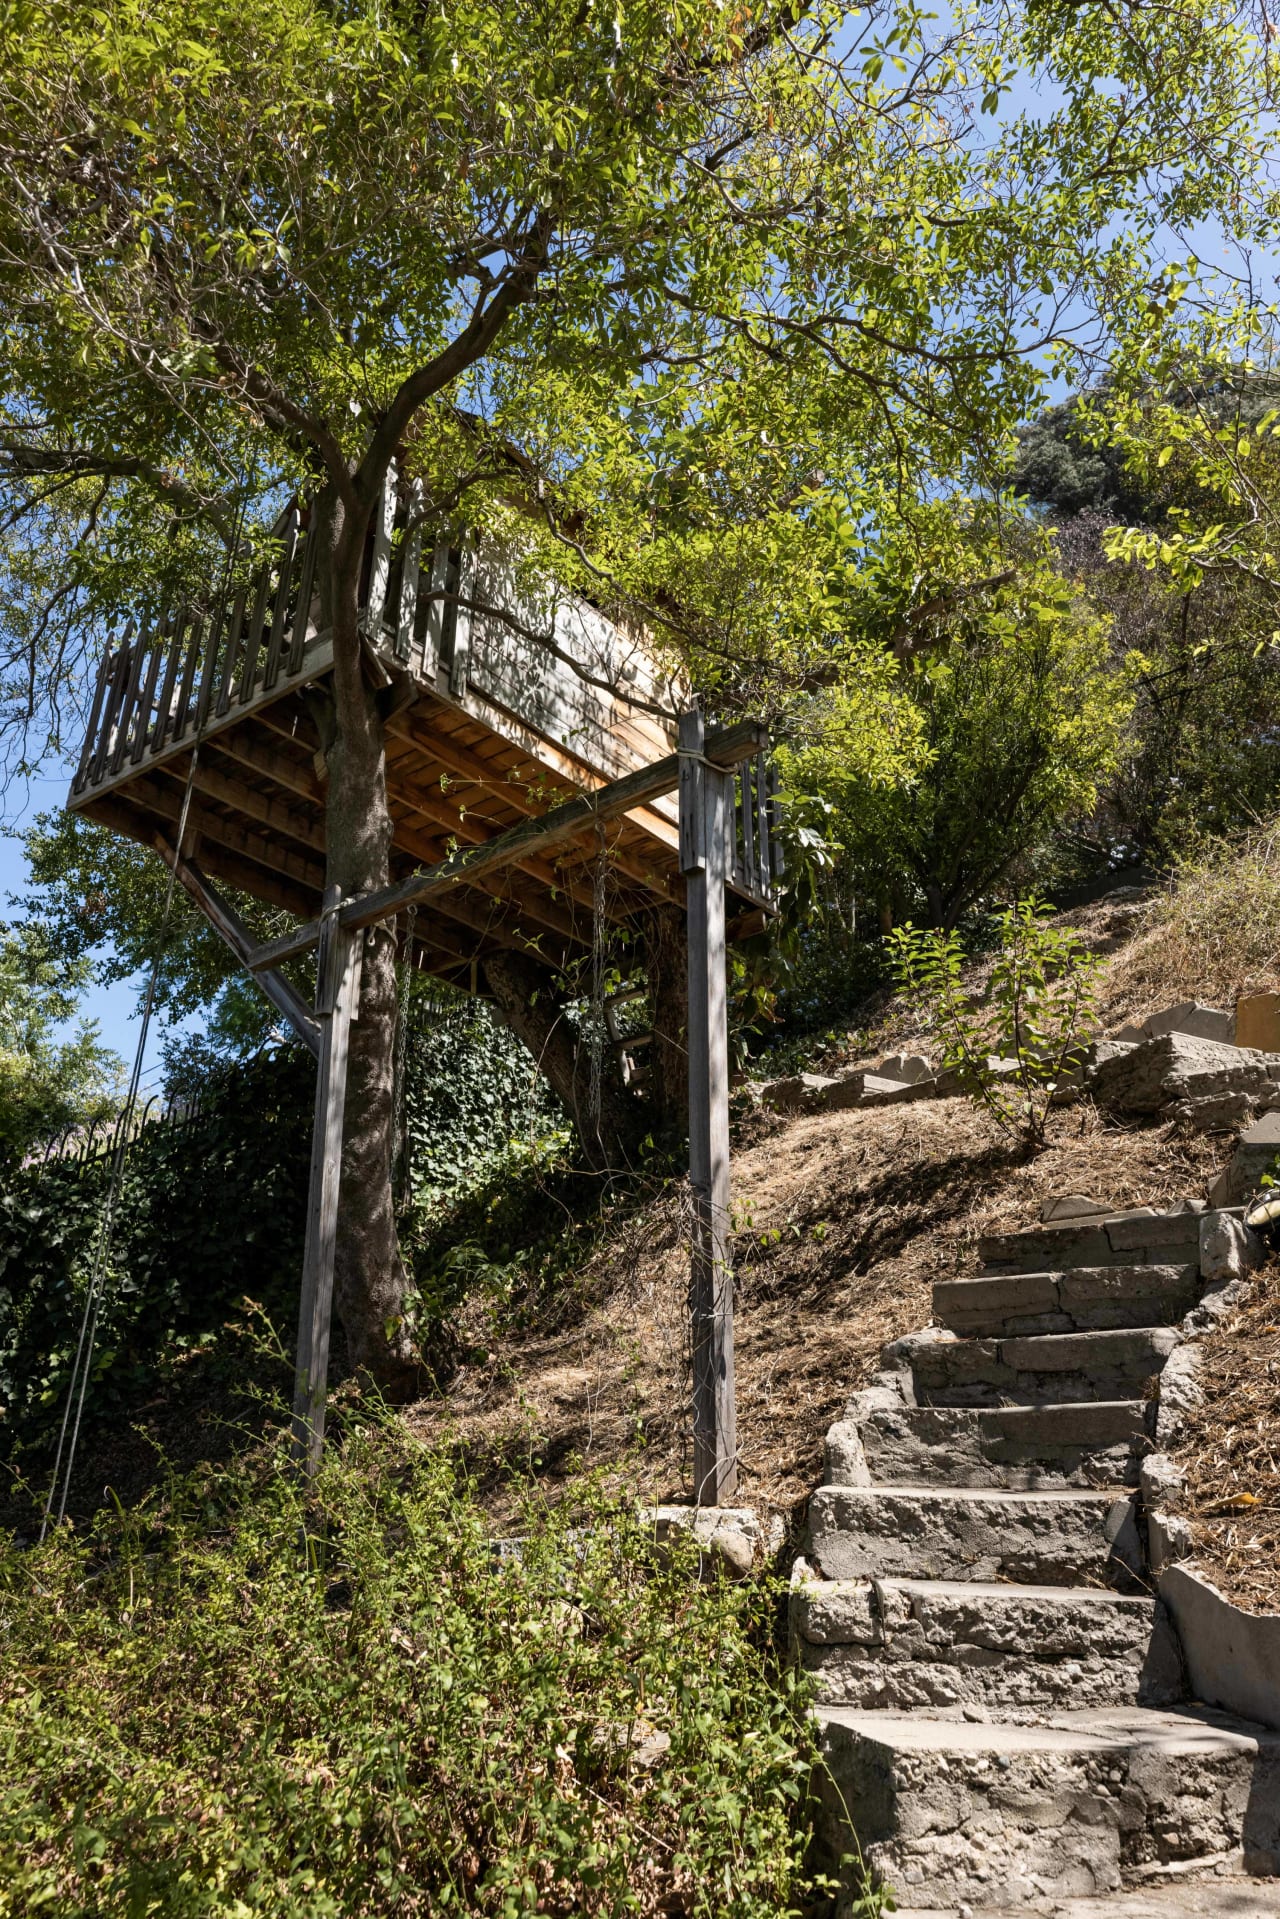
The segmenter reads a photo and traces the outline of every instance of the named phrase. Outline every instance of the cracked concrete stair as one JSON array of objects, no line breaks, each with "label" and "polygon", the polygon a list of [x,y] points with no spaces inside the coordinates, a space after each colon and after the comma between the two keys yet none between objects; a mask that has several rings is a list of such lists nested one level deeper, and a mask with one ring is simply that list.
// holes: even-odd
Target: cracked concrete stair
[{"label": "cracked concrete stair", "polygon": [[1100,1585],[1124,1572],[1124,1553],[1137,1554],[1132,1497],[1120,1492],[1088,1490],[1016,1491],[947,1487],[826,1487],[812,1495],[809,1513],[810,1555],[821,1576],[833,1579],[867,1578],[876,1575],[914,1579],[1005,1580],[1028,1584],[1056,1585],[1089,1579]]},{"label": "cracked concrete stair", "polygon": [[1113,1401],[1145,1397],[1148,1386],[1181,1339],[1177,1328],[1159,1325],[1101,1331],[1069,1332],[1001,1338],[961,1338],[936,1328],[908,1336],[887,1349],[887,1356],[906,1364],[912,1374],[915,1398],[918,1404],[945,1405]]},{"label": "cracked concrete stair", "polygon": [[977,1718],[997,1709],[1005,1718],[1117,1703],[1169,1705],[1181,1698],[1181,1663],[1175,1637],[1163,1608],[1150,1596],[1071,1587],[912,1580],[824,1581],[801,1578],[794,1593],[793,1619],[804,1668],[819,1677],[826,1701],[867,1709],[980,1708]]},{"label": "cracked concrete stair", "polygon": [[895,1889],[899,1906],[937,1914],[1053,1913],[1076,1901],[1083,1919],[1111,1912],[1125,1887],[1280,1870],[1280,1737],[1188,1702],[1178,1640],[1146,1574],[1136,1488],[1142,1456],[1152,1446],[1157,1381],[1203,1291],[1198,1259],[1203,1208],[1189,1205],[993,1236],[979,1243],[982,1272],[935,1286],[935,1326],[892,1342],[877,1376],[827,1434],[827,1481],[810,1499],[808,1561],[797,1564],[790,1611],[794,1647],[819,1686],[826,1758],[822,1824],[833,1858],[847,1851],[851,1826],[872,1869]]},{"label": "cracked concrete stair", "polygon": [[1192,1308],[1200,1295],[1196,1263],[1077,1267],[1058,1272],[1036,1272],[939,1282],[933,1286],[934,1317],[939,1324],[959,1335],[1003,1338],[1027,1335],[1116,1330],[1177,1324]]},{"label": "cracked concrete stair", "polygon": [[1141,1455],[1149,1447],[1148,1408],[1143,1400],[961,1408],[908,1405],[897,1392],[879,1392],[860,1420],[857,1439],[866,1470],[876,1485],[956,1484],[1014,1490],[1137,1484]]},{"label": "cracked concrete stair", "polygon": [[1280,1737],[1201,1708],[1169,1712],[1124,1708],[1055,1713],[1034,1725],[946,1722],[910,1714],[870,1713],[828,1706],[820,1711],[828,1776],[822,1783],[821,1819],[830,1845],[845,1844],[844,1808],[855,1808],[861,1848],[868,1864],[896,1890],[900,1906],[1051,1911],[1054,1901],[1105,1897],[1132,1879],[1188,1866],[1274,1873],[1280,1865]]}]

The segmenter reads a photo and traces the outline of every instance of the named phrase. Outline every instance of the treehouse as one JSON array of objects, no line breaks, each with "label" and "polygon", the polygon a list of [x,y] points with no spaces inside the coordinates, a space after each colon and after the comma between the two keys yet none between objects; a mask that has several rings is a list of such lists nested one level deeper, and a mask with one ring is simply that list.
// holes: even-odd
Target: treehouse
[{"label": "treehouse", "polygon": [[[430,538],[392,472],[366,546],[360,599],[368,668],[382,688],[395,879],[437,866],[455,849],[481,846],[577,794],[590,794],[673,753],[679,689],[644,645],[580,598],[524,585],[501,552]],[[184,884],[208,876],[310,922],[320,911],[324,882],[324,766],[316,711],[333,658],[316,591],[316,533],[306,510],[290,505],[277,526],[272,557],[249,585],[227,596],[196,593],[189,603],[152,608],[105,651],[68,803],[71,809],[181,861]],[[683,899],[676,799],[669,788],[606,820],[584,815],[579,832],[471,877],[465,871],[414,918],[416,962],[443,979],[474,987],[478,967],[495,947],[518,946],[560,966],[591,945],[597,898],[613,922],[626,922],[656,901]],[[739,759],[730,881],[739,929],[754,926],[771,906],[777,870],[770,863],[771,800],[761,751]],[[183,848],[173,845],[188,781],[191,786]],[[595,869],[607,843],[609,885],[598,886]]]},{"label": "treehouse", "polygon": [[[780,868],[762,729],[748,722],[709,733],[645,645],[581,599],[530,584],[509,554],[429,537],[392,472],[365,546],[359,602],[365,659],[382,704],[393,843],[390,883],[347,899],[326,885],[323,742],[333,650],[316,589],[317,533],[306,512],[291,505],[277,525],[267,560],[247,586],[152,610],[105,652],[68,804],[75,811],[156,849],[318,1060],[294,1407],[297,1456],[313,1471],[322,1447],[350,1023],[357,1013],[364,927],[394,921],[420,966],[474,991],[491,954],[512,947],[561,968],[592,947],[598,922],[628,923],[663,901],[683,905],[688,933],[688,1012],[678,1039],[688,1060],[693,1241],[691,1286],[695,1486],[698,1503],[719,1504],[736,1486],[728,1168],[729,1147],[725,937],[771,912]],[[293,930],[257,946],[213,880],[295,915]],[[280,968],[316,948],[316,1003],[309,1005]],[[630,1046],[609,1022],[620,1063]]]}]

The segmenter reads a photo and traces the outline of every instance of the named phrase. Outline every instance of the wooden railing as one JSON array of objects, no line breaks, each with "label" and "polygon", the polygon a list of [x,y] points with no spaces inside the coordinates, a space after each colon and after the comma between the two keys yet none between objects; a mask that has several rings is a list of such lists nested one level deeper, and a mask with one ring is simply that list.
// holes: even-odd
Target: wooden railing
[{"label": "wooden railing", "polygon": [[71,789],[76,794],[111,782],[150,757],[179,746],[237,708],[248,706],[305,670],[317,635],[311,618],[316,556],[315,528],[303,529],[297,504],[289,505],[275,529],[272,556],[248,584],[226,595],[161,608],[154,616],[128,628],[104,655],[96,683],[87,731]]},{"label": "wooden railing", "polygon": [[735,783],[735,822],[728,876],[731,888],[767,911],[774,910],[785,867],[779,831],[779,810],[776,792],[776,775],[762,753],[740,764]]}]

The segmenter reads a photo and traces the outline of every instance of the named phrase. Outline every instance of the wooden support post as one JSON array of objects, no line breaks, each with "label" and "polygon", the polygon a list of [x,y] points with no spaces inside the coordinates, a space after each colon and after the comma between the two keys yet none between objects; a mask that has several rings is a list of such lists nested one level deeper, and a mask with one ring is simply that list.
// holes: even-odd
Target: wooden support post
[{"label": "wooden support post", "polygon": [[734,811],[733,774],[707,763],[702,715],[695,710],[680,716],[680,850],[687,891],[688,983],[689,1158],[693,1208],[693,1236],[690,1291],[693,1374],[693,1453],[695,1500],[701,1506],[717,1506],[732,1498],[738,1484],[733,1329],[733,1275],[729,1257],[729,1135],[725,888]]},{"label": "wooden support post", "polygon": [[350,1023],[357,1013],[363,933],[344,928],[337,919],[338,888],[327,888],[318,963],[317,1008],[321,1026],[299,1322],[292,1434],[294,1457],[310,1478],[318,1470],[323,1446],[337,1220]]}]

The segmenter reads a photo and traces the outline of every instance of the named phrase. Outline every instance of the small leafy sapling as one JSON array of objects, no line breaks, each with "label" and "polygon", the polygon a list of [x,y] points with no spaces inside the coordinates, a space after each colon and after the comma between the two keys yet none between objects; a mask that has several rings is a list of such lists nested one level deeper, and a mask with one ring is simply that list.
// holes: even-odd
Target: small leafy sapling
[{"label": "small leafy sapling", "polygon": [[976,999],[964,978],[965,953],[956,933],[904,925],[888,936],[897,985],[912,998],[941,1049],[943,1070],[990,1112],[1002,1130],[1019,1137],[1030,1152],[1042,1149],[1051,1101],[1078,1057],[1096,1005],[1099,962],[1075,932],[1050,923],[1051,909],[1033,896],[998,915],[999,946],[985,993]]}]

